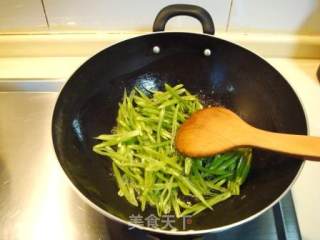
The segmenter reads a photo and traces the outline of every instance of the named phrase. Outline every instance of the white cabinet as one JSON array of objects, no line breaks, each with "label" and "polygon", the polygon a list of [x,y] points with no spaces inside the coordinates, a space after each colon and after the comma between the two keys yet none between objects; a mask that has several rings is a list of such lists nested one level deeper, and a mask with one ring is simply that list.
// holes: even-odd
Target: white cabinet
[{"label": "white cabinet", "polygon": [[41,0],[0,0],[0,31],[3,32],[26,31],[36,31],[47,30],[47,25],[45,16],[42,5]]},{"label": "white cabinet", "polygon": [[[126,0],[0,0],[0,32],[13,32],[22,31],[29,32],[36,31],[67,32],[94,32],[99,31],[122,32],[128,32],[151,31],[153,22],[158,12],[167,5],[181,3],[198,5],[206,9],[211,15],[217,29],[221,32],[226,31],[235,32],[258,32],[311,34],[320,35],[320,0],[199,0],[136,0],[132,1]],[[192,31],[201,32],[201,27],[198,21],[189,17],[183,17],[179,16],[174,18],[169,21],[166,27],[166,31]]]},{"label": "white cabinet", "polygon": [[233,0],[231,11],[229,27],[229,31],[254,32],[281,32],[305,34],[320,34],[320,0],[241,0]]},{"label": "white cabinet", "polygon": [[[135,1],[121,0],[45,0],[45,6],[50,25],[50,30],[94,30],[117,31],[151,31],[153,22],[158,12],[164,7],[170,4],[180,3],[200,5],[210,12],[217,29],[224,30],[226,29],[231,0],[200,0],[196,1],[184,0],[175,1],[171,0],[137,0]],[[200,31],[201,27],[197,20],[186,17],[177,17],[168,22],[168,30],[181,30],[190,29]]]}]

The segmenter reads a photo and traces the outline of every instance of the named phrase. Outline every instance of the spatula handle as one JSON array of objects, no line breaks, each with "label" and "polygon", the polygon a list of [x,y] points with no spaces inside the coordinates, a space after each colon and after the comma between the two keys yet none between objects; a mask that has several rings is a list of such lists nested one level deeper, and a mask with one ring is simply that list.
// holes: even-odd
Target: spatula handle
[{"label": "spatula handle", "polygon": [[309,160],[320,161],[320,137],[307,136],[299,135],[285,134],[269,132],[258,129],[255,129],[255,138],[251,138],[251,144],[259,148],[271,150],[291,155],[300,156],[304,157]]}]

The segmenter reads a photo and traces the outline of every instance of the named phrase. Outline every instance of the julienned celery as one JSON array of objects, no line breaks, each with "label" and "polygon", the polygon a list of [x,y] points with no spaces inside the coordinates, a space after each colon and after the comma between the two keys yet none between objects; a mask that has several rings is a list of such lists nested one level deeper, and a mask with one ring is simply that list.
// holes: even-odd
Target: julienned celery
[{"label": "julienned celery", "polygon": [[118,196],[125,197],[130,204],[138,206],[144,211],[147,206],[155,207],[159,216],[163,214],[169,214],[172,210],[177,217],[197,214],[206,209],[211,208],[216,204],[227,199],[233,195],[240,195],[240,187],[244,182],[250,169],[252,155],[251,149],[245,148],[233,150],[227,153],[221,154],[208,158],[194,159],[180,155],[174,148],[174,140],[177,129],[193,112],[202,109],[202,105],[196,96],[191,94],[180,84],[173,87],[165,85],[165,91],[155,91],[151,96],[138,89],[132,90],[129,95],[125,92],[122,102],[119,106],[117,124],[112,133],[99,135],[96,139],[102,141],[93,147],[94,152],[112,159],[113,172],[119,188]]}]

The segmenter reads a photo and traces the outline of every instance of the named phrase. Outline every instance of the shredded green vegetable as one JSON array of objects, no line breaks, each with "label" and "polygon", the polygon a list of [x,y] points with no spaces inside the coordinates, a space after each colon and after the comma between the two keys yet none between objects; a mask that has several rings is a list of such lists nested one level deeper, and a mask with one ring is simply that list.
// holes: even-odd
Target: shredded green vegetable
[{"label": "shredded green vegetable", "polygon": [[237,149],[208,158],[199,158],[195,159],[183,156],[176,151],[174,147],[175,134],[180,125],[194,112],[203,107],[196,95],[192,95],[180,84],[173,87],[165,84],[165,91],[156,91],[150,96],[137,89],[132,90],[129,95],[125,91],[123,101],[119,106],[117,124],[112,134],[104,134],[95,138],[102,141],[93,147],[93,151],[112,159],[113,172],[119,188],[118,195],[125,198],[128,202],[144,211],[147,206],[155,207],[159,216],[163,214],[169,214],[172,210],[178,218],[187,215],[195,215],[208,208],[211,209],[216,204],[240,193],[240,185],[244,183],[250,169],[252,154],[251,149],[245,148]]}]

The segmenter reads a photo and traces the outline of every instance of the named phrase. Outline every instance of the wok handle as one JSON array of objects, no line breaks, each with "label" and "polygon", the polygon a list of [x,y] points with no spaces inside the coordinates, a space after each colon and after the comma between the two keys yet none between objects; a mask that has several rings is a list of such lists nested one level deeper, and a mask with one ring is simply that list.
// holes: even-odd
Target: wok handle
[{"label": "wok handle", "polygon": [[155,32],[164,31],[165,27],[166,24],[168,20],[176,16],[189,16],[193,17],[197,19],[201,22],[203,30],[203,33],[208,34],[212,34],[212,36],[215,32],[214,24],[211,15],[203,8],[195,5],[183,4],[174,4],[163,8],[158,14],[155,19],[153,26],[153,31]]}]

